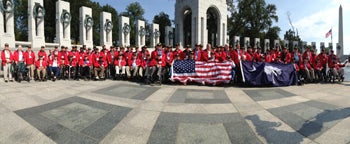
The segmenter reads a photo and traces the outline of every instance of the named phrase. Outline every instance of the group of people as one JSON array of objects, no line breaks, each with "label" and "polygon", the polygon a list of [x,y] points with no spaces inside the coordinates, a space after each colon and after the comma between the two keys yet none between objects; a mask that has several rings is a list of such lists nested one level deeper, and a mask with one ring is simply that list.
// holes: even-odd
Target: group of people
[{"label": "group of people", "polygon": [[[303,54],[296,48],[291,52],[286,48],[275,47],[267,50],[264,54],[261,48],[256,48],[248,47],[247,50],[241,49],[240,45],[236,44],[234,48],[229,45],[213,47],[208,43],[204,49],[202,44],[196,44],[193,49],[188,45],[182,50],[177,43],[174,49],[170,46],[164,46],[158,43],[153,51],[149,51],[146,46],[140,47],[116,47],[112,46],[108,48],[104,45],[101,50],[95,47],[91,49],[84,46],[80,47],[74,46],[70,49],[64,46],[60,49],[57,47],[47,53],[44,46],[35,54],[29,45],[25,51],[20,45],[13,53],[9,48],[9,44],[5,44],[5,47],[1,54],[2,65],[4,70],[4,82],[13,81],[13,72],[26,74],[17,76],[17,80],[27,76],[28,80],[36,80],[41,81],[63,79],[72,79],[77,80],[82,79],[86,80],[113,79],[141,80],[148,84],[155,82],[161,83],[167,81],[170,77],[173,61],[178,60],[191,60],[209,62],[232,62],[233,70],[240,71],[240,61],[257,62],[265,62],[287,64],[293,64],[301,82],[304,78],[306,82],[319,82],[326,79],[326,68],[334,69],[333,73],[337,75],[341,73],[341,68],[345,65],[339,63],[338,59],[333,50],[328,55],[323,49],[320,54],[316,54],[309,46]],[[237,72],[233,79],[236,83],[240,83],[242,78],[241,72]]]}]

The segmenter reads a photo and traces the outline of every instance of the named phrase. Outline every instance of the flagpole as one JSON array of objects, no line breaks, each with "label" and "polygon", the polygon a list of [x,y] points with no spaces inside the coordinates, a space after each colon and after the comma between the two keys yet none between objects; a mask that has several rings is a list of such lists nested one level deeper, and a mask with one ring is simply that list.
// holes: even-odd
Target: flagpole
[{"label": "flagpole", "polygon": [[331,37],[331,41],[332,47],[331,47],[333,51],[333,31],[331,26],[331,32],[332,30]]}]

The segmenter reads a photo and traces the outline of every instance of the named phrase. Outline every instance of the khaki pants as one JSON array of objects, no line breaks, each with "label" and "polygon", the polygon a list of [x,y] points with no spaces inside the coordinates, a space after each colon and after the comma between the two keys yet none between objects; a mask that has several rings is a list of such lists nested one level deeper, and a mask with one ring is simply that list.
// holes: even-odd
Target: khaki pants
[{"label": "khaki pants", "polygon": [[132,76],[134,76],[134,78],[137,74],[138,71],[140,73],[138,73],[141,78],[143,75],[143,69],[138,66],[134,67],[127,66],[126,68],[126,72],[128,77],[131,77],[131,70],[132,72],[133,70],[133,75]]},{"label": "khaki pants", "polygon": [[4,79],[5,81],[12,80],[11,65],[12,64],[8,63],[3,66],[4,74]]},{"label": "khaki pants", "polygon": [[94,68],[94,71],[95,77],[98,77],[98,73],[100,70],[100,78],[104,78],[104,74],[105,68],[103,67],[99,68]]},{"label": "khaki pants", "polygon": [[[37,70],[37,74],[39,79],[44,79],[46,75],[46,68],[43,67],[39,67]],[[42,76],[41,74],[42,71]]]},{"label": "khaki pants", "polygon": [[126,67],[124,66],[119,67],[121,66],[115,66],[117,76],[118,75],[120,74],[120,69],[122,71],[121,74],[125,74]]},{"label": "khaki pants", "polygon": [[28,75],[32,80],[34,78],[34,74],[35,68],[34,64],[30,64],[32,65],[27,65],[26,67],[29,71],[28,70]]}]

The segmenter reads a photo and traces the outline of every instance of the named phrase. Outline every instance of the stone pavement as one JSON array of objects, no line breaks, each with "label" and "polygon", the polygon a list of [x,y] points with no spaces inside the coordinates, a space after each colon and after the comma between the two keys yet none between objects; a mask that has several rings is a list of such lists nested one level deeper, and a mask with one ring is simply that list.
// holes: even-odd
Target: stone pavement
[{"label": "stone pavement", "polygon": [[268,143],[289,144],[302,143],[341,144],[350,144],[350,83],[346,82],[342,84],[310,84],[303,86],[296,86],[276,88],[250,88],[197,86],[193,85],[184,86],[178,85],[148,86],[128,82],[114,81],[70,81],[19,83],[4,83],[1,79],[0,86],[0,143],[10,144],[23,143],[47,144],[52,143],[104,143],[108,144],[115,143],[122,144],[157,143],[161,144],[172,143],[206,143],[211,144],[242,143],[247,144]]}]

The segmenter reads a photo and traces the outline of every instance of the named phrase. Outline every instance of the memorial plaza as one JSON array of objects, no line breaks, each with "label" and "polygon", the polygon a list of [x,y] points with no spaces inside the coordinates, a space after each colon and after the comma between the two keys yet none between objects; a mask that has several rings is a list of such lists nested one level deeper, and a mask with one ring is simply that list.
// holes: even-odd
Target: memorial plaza
[{"label": "memorial plaza", "polygon": [[0,142],[5,144],[26,143],[44,144],[55,143],[117,143],[121,144],[144,143],[208,143],[212,144],[235,143],[247,144],[268,143],[292,144],[296,143],[345,144],[350,144],[350,82],[339,84],[311,84],[300,86],[261,88],[222,86],[214,87],[191,85],[173,85],[151,86],[123,81],[108,81],[70,81],[18,83],[10,83],[0,82],[1,89],[0,94]]}]

